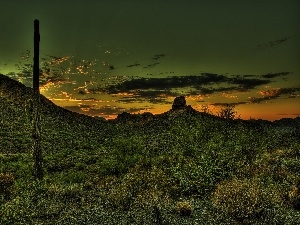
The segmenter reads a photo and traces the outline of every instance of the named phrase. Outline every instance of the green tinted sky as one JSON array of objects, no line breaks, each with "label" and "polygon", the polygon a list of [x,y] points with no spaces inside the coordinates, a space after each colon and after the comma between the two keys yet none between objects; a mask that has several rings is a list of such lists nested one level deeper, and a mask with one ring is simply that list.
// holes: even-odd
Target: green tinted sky
[{"label": "green tinted sky", "polygon": [[30,85],[30,66],[32,62],[33,22],[36,18],[40,20],[41,42],[41,65],[44,69],[41,92],[56,103],[72,110],[92,115],[113,116],[123,111],[160,113],[169,109],[175,96],[185,95],[189,104],[200,111],[201,105],[210,105],[212,110],[217,110],[220,105],[227,103],[235,104],[242,118],[249,119],[249,117],[272,119],[284,117],[294,117],[300,114],[299,96],[300,92],[300,28],[300,1],[292,0],[283,1],[275,0],[246,1],[230,0],[226,1],[176,0],[145,1],[129,0],[108,1],[94,0],[74,0],[30,1],[2,0],[0,19],[1,31],[0,54],[0,72],[17,78],[27,85]]}]

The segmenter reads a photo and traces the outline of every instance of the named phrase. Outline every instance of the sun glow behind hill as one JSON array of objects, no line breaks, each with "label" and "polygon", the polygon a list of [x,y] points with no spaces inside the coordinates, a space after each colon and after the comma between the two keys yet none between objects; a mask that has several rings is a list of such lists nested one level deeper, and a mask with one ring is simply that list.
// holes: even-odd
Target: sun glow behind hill
[{"label": "sun glow behind hill", "polygon": [[[216,114],[223,105],[230,104],[235,105],[239,115],[244,119],[257,118],[273,120],[285,117],[293,118],[299,115],[298,102],[300,87],[277,87],[272,84],[278,80],[286,79],[293,76],[292,72],[269,73],[257,75],[253,74],[242,75],[219,74],[202,72],[197,75],[190,75],[180,76],[174,71],[166,72],[164,76],[156,72],[150,73],[147,67],[156,66],[165,55],[157,53],[152,59],[156,63],[143,66],[137,63],[118,68],[106,62],[100,62],[96,60],[77,60],[72,56],[58,57],[54,56],[42,57],[41,62],[41,73],[40,77],[41,93],[56,104],[76,112],[92,116],[99,116],[109,119],[113,119],[119,114],[125,111],[132,113],[150,112],[154,114],[159,114],[169,110],[173,100],[177,96],[182,95],[186,96],[187,103],[197,110],[202,111],[203,106],[207,106],[211,112]],[[22,56],[21,61],[16,67],[16,72],[10,72],[8,76],[21,82],[28,86],[32,86],[32,66],[30,62],[31,54],[26,50],[26,57]],[[131,67],[142,67],[141,71],[148,72],[145,76],[133,76],[125,75],[139,69]]]}]

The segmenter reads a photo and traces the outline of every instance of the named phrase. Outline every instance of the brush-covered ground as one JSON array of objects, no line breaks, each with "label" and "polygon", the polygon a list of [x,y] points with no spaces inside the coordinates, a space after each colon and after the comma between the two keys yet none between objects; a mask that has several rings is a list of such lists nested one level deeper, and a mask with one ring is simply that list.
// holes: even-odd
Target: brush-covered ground
[{"label": "brush-covered ground", "polygon": [[181,224],[300,224],[300,125],[295,122],[293,126],[278,126],[271,122],[261,121],[226,120],[204,113],[196,113],[190,110],[172,110],[159,116],[137,117],[138,119],[121,119],[110,122],[73,113],[56,106],[41,96],[41,146],[43,157],[44,180],[38,182],[32,174],[33,165],[30,89],[0,74],[0,224]]}]

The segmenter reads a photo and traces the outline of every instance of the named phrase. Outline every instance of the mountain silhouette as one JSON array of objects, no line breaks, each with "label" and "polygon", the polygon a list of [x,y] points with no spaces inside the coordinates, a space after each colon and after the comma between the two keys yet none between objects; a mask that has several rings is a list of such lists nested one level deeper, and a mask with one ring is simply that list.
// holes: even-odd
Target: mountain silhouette
[{"label": "mountain silhouette", "polygon": [[[300,128],[300,117],[293,119],[283,119],[272,122],[264,120],[244,120],[240,119],[234,120],[229,120],[195,110],[190,106],[185,106],[178,109],[172,109],[161,114],[154,115],[150,113],[136,114],[132,114],[124,112],[118,115],[117,119],[107,121],[103,119],[96,118],[70,111],[61,107],[56,105],[40,93],[40,118],[42,128],[41,133],[49,139],[60,136],[71,131],[82,134],[82,138],[86,137],[87,139],[93,136],[101,137],[100,140],[105,140],[117,135],[126,126],[132,126],[136,128],[138,132],[155,132],[161,130],[171,130],[174,124],[179,122],[189,124],[192,126],[195,121],[203,123],[203,126],[207,126],[208,130],[212,129],[217,131],[219,127],[224,127],[243,126],[247,129],[253,129],[258,132],[262,132],[267,129],[280,129],[285,132],[291,132]],[[25,151],[29,151],[31,143],[30,141],[32,125],[31,121],[32,103],[33,89],[24,85],[23,84],[4,75],[0,74],[0,137],[3,143],[10,143],[5,147],[4,152]],[[65,136],[63,141],[67,141],[69,137]]]}]

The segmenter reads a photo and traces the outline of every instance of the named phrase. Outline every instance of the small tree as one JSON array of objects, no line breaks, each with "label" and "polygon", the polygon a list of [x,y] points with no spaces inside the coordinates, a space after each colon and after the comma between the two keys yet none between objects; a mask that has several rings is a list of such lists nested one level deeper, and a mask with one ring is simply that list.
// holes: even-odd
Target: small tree
[{"label": "small tree", "polygon": [[[224,106],[223,106],[217,114],[217,116],[222,117],[220,118],[230,119],[234,119],[236,117],[237,113],[237,111],[235,111],[235,105],[231,105],[227,104]],[[238,118],[240,117],[239,115]]]}]

